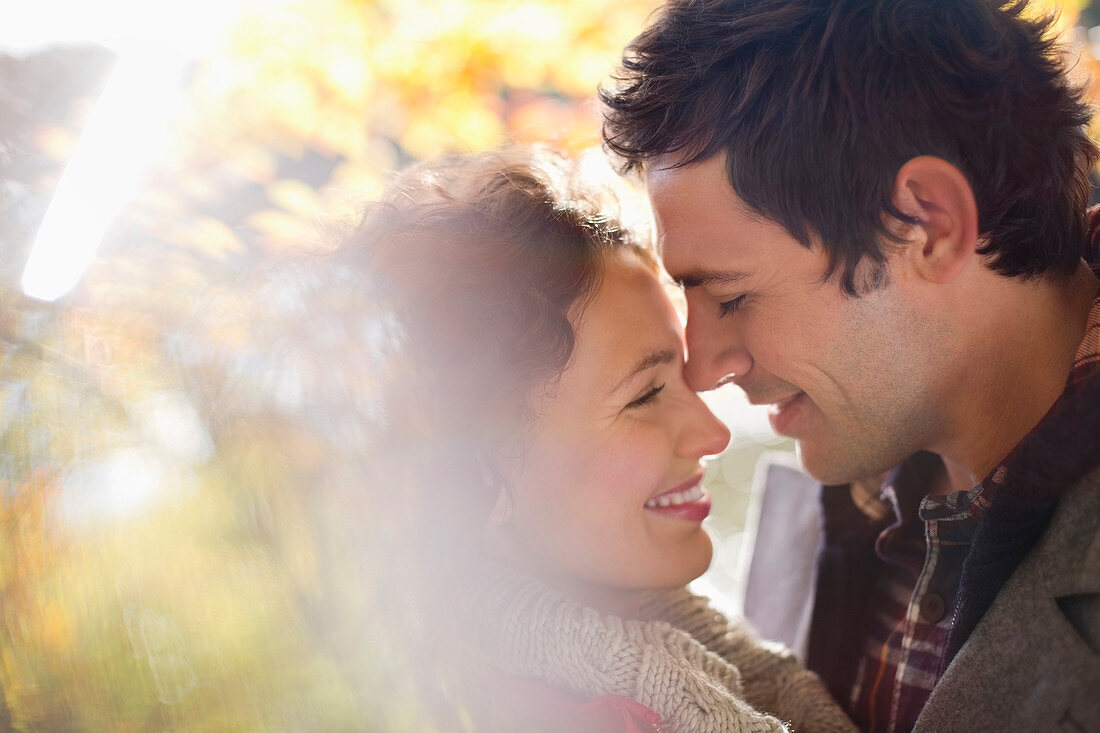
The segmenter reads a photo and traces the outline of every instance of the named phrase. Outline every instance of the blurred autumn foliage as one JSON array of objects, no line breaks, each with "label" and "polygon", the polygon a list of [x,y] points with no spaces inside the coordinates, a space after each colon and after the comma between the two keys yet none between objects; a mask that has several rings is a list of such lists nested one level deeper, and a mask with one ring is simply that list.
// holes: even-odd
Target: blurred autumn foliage
[{"label": "blurred autumn foliage", "polygon": [[168,144],[150,165],[79,288],[58,304],[37,303],[21,295],[18,279],[54,188],[115,58],[101,47],[69,45],[0,58],[0,464],[0,731],[235,731],[356,730],[425,731],[463,727],[460,701],[447,719],[438,719],[415,683],[433,672],[406,644],[417,636],[417,607],[401,588],[403,560],[391,552],[408,528],[407,498],[372,451],[371,434],[386,427],[379,397],[390,372],[386,315],[375,310],[359,274],[331,270],[323,257],[397,166],[445,151],[483,149],[509,139],[550,141],[573,152],[599,143],[599,111],[593,95],[656,3],[652,0],[286,0],[247,6],[219,45],[191,63],[184,88],[185,112],[173,120]]},{"label": "blurred autumn foliage", "polygon": [[433,716],[414,682],[431,673],[402,642],[416,635],[416,608],[399,587],[403,562],[391,555],[403,526],[400,487],[377,477],[370,435],[380,427],[378,392],[386,379],[385,319],[373,309],[356,274],[333,272],[323,257],[397,166],[444,151],[482,149],[509,139],[546,140],[575,151],[598,143],[599,114],[593,92],[615,65],[621,46],[640,28],[653,3],[615,0],[497,2],[299,0],[248,5],[218,45],[188,68],[183,109],[78,289],[57,305],[23,297],[17,281],[55,186],[114,62],[113,53],[94,46],[56,47],[0,58],[2,200],[0,282],[0,729],[25,731],[254,730],[428,730],[454,727]]}]

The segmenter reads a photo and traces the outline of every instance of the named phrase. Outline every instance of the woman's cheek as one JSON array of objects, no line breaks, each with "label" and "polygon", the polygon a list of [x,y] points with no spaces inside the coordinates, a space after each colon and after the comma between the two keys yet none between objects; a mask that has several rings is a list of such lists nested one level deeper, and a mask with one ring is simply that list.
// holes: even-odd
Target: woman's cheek
[{"label": "woman's cheek", "polygon": [[619,433],[614,441],[606,446],[598,470],[606,484],[618,493],[630,495],[642,494],[641,503],[661,487],[667,472],[667,446],[659,440],[655,440],[652,428],[644,424],[639,424]]}]

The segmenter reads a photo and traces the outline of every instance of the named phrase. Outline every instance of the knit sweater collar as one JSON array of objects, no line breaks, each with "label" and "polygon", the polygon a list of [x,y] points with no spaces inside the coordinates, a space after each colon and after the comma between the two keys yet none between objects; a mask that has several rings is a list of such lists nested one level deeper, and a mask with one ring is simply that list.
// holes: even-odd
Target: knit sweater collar
[{"label": "knit sweater collar", "polygon": [[497,563],[489,563],[464,599],[462,621],[472,631],[477,649],[493,665],[512,675],[533,678],[588,700],[615,694],[640,702],[661,715],[663,731],[738,731],[769,732],[786,730],[778,719],[757,711],[741,697],[741,677],[736,667],[707,649],[690,634],[661,621],[625,619],[604,614],[566,598],[538,580]]}]

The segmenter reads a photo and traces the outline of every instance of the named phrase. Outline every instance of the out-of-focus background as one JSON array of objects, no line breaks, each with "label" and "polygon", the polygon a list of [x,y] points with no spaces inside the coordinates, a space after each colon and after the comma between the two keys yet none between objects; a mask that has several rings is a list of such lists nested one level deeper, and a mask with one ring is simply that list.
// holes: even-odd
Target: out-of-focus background
[{"label": "out-of-focus background", "polygon": [[[0,30],[0,731],[433,730],[381,620],[398,605],[369,582],[372,569],[386,564],[395,502],[332,477],[355,477],[371,425],[376,355],[365,349],[378,325],[319,280],[282,277],[275,263],[285,256],[327,252],[396,167],[443,151],[488,149],[507,139],[547,141],[576,152],[599,145],[600,111],[593,94],[657,3],[651,0],[227,0],[184,3],[43,1],[5,9]],[[735,570],[754,465],[763,450],[793,451],[769,431],[765,416],[729,388],[707,397],[736,432],[734,444],[708,469],[717,557],[702,586],[736,608]],[[1085,1],[1048,2],[1039,7],[1062,9],[1062,26],[1083,75],[1095,66],[1091,42],[1100,42],[1100,14]]]}]

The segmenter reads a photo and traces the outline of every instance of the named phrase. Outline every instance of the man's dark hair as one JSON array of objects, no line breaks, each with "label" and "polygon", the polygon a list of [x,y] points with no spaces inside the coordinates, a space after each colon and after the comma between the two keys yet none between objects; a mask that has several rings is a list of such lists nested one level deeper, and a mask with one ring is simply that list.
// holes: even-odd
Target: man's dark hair
[{"label": "man's dark hair", "polygon": [[915,224],[891,203],[894,177],[905,161],[920,155],[940,156],[963,171],[978,201],[979,233],[988,239],[979,250],[1002,275],[1068,274],[1075,269],[1083,252],[1090,169],[1098,153],[1086,130],[1090,115],[1082,89],[1069,83],[1060,49],[1052,33],[1052,18],[1029,18],[1024,0],[671,0],[627,49],[614,87],[599,91],[607,109],[603,132],[608,148],[625,159],[624,169],[639,169],[653,157],[674,154],[682,166],[725,152],[729,180],[739,197],[757,212],[781,224],[806,247],[817,236],[831,259],[826,277],[839,270],[843,288],[855,296],[861,289],[854,276],[855,266],[866,257],[879,273],[887,255],[888,215]]}]

